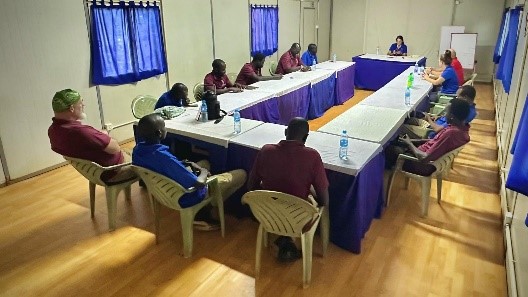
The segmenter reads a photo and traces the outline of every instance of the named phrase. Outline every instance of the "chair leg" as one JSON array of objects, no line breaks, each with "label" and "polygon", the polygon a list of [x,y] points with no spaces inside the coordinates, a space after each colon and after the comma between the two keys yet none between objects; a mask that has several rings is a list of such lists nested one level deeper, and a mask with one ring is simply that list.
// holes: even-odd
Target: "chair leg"
[{"label": "chair leg", "polygon": [[256,251],[255,270],[255,277],[258,278],[260,273],[261,263],[262,242],[266,233],[264,229],[262,223],[259,227],[257,235]]},{"label": "chair leg", "polygon": [[408,189],[410,183],[410,179],[409,177],[405,177],[405,190],[409,190]]},{"label": "chair leg", "polygon": [[392,174],[389,182],[387,194],[386,207],[389,207],[390,203],[391,193],[393,185],[393,182],[396,175],[396,171],[395,170]]},{"label": "chair leg", "polygon": [[267,230],[263,230],[263,243],[264,247],[266,247],[267,248],[269,244],[268,234],[269,233],[265,231]]},{"label": "chair leg", "polygon": [[91,217],[92,219],[94,218],[95,204],[95,194],[96,184],[91,182],[89,182],[89,186],[90,202]]},{"label": "chair leg", "polygon": [[116,229],[116,225],[117,199],[119,192],[119,188],[110,186],[105,188],[108,212],[108,217],[109,229],[110,231],[114,231]]},{"label": "chair leg", "polygon": [[303,288],[307,288],[311,281],[312,256],[313,238],[313,232],[309,231],[301,235],[302,252],[303,260]]},{"label": "chair leg", "polygon": [[422,216],[425,217],[428,215],[429,201],[430,195],[431,179],[432,178],[428,177],[427,178],[423,178],[421,179],[422,200]]},{"label": "chair leg", "polygon": [[329,242],[330,223],[329,220],[329,211],[328,206],[324,207],[320,221],[320,232],[322,241],[323,251],[323,257],[325,257],[327,253],[327,250]]},{"label": "chair leg", "polygon": [[151,199],[151,201],[153,208],[155,220],[155,230],[156,244],[160,243],[159,242],[160,224],[160,210],[161,206],[160,203],[151,196],[149,195]]},{"label": "chair leg", "polygon": [[442,174],[438,174],[436,177],[437,181],[437,201],[439,204],[441,200],[442,190],[442,178],[443,178]]},{"label": "chair leg", "polygon": [[127,186],[124,190],[126,199],[128,202],[131,202],[131,185]]},{"label": "chair leg", "polygon": [[221,195],[217,195],[218,199],[217,200],[217,205],[219,217],[221,228],[221,235],[224,239],[225,235],[225,223],[224,208],[223,199]]},{"label": "chair leg", "polygon": [[183,240],[184,258],[188,258],[192,256],[193,244],[193,225],[194,215],[192,209],[184,209],[180,211],[180,215],[182,228]]}]

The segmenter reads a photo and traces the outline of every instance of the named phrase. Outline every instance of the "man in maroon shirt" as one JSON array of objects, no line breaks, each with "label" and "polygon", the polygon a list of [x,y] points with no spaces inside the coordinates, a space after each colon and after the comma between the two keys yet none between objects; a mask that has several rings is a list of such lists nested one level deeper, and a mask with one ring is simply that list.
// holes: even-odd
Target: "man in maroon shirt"
[{"label": "man in maroon shirt", "polygon": [[[91,161],[103,166],[110,166],[119,164],[125,162],[125,158],[118,143],[107,134],[87,125],[82,124],[80,121],[85,119],[84,106],[83,100],[78,92],[70,89],[66,89],[56,93],[52,100],[52,107],[55,115],[52,119],[52,123],[48,130],[48,134],[52,150],[61,155],[70,157],[83,159]],[[132,178],[135,176],[130,168],[124,167],[118,171],[105,174],[102,178],[109,182],[116,182]]]},{"label": "man in maroon shirt", "polygon": [[[308,122],[302,118],[293,118],[285,131],[286,140],[282,140],[277,144],[270,144],[264,145],[258,154],[248,180],[248,189],[252,190],[257,189],[262,189],[283,192],[306,200],[310,202],[311,187],[313,186],[315,200],[319,206],[327,206],[329,198],[328,188],[329,184],[321,157],[317,151],[304,145],[308,135],[309,129]],[[293,242],[290,237],[279,237],[276,242],[279,247],[279,260],[284,261],[290,261],[299,258],[300,253]]]},{"label": "man in maroon shirt", "polygon": [[246,63],[241,69],[236,79],[236,83],[247,86],[259,81],[272,80],[278,80],[282,78],[281,74],[270,76],[262,76],[261,70],[264,65],[265,61],[265,55],[261,53],[257,53],[253,55],[253,59],[250,63]]},{"label": "man in maroon shirt", "polygon": [[[428,176],[435,171],[435,166],[426,163],[430,161],[435,161],[443,155],[471,141],[468,133],[470,127],[464,122],[470,111],[470,105],[466,100],[453,98],[447,108],[446,118],[449,125],[437,133],[433,139],[425,140],[420,139],[416,140],[411,139],[406,135],[400,139],[407,148],[403,148],[398,146],[388,146],[386,153],[386,164],[387,168],[391,168],[395,163],[397,158],[400,153],[409,153],[415,156],[420,162],[405,161],[402,169],[424,176]],[[422,142],[418,147],[413,143]]]},{"label": "man in maroon shirt", "polygon": [[226,65],[224,61],[220,59],[215,59],[212,64],[213,69],[211,73],[207,74],[204,79],[204,87],[206,91],[208,90],[215,91],[216,89],[216,94],[222,94],[230,92],[241,92],[243,87],[243,86],[236,83],[234,84],[231,82],[226,74]]},{"label": "man in maroon shirt", "polygon": [[311,69],[302,64],[302,61],[299,55],[301,48],[298,43],[293,43],[289,51],[285,52],[281,57],[278,63],[277,68],[275,72],[277,74],[286,74],[300,70],[303,71],[308,71]]}]

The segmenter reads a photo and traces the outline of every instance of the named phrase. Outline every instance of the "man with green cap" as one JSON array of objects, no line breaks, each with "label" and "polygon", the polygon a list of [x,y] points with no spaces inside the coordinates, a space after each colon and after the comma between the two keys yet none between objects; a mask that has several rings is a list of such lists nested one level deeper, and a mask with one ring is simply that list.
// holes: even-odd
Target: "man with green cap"
[{"label": "man with green cap", "polygon": [[[52,150],[61,155],[76,158],[88,160],[96,163],[102,166],[110,166],[119,164],[130,160],[130,156],[123,154],[117,141],[113,139],[105,132],[100,131],[90,126],[82,124],[81,120],[85,119],[84,106],[83,100],[77,91],[70,89],[66,89],[60,91],[55,94],[52,100],[52,107],[55,115],[52,119],[52,123],[48,130],[48,134]],[[111,181],[117,181],[127,179],[135,176],[130,168],[125,167],[117,172],[113,172],[103,177]],[[124,160],[126,155],[129,160]]]}]

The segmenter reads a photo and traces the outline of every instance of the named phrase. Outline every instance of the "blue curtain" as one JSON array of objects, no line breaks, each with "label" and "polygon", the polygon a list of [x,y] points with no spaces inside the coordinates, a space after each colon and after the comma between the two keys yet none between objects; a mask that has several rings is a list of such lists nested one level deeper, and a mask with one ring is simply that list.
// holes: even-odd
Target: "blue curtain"
[{"label": "blue curtain", "polygon": [[528,195],[528,97],[523,109],[521,117],[512,146],[511,151],[513,155],[512,163],[510,169],[506,183],[506,187],[510,189],[523,194],[524,195]]},{"label": "blue curtain", "polygon": [[505,9],[501,23],[501,24],[497,41],[495,47],[493,58],[494,63],[498,65],[502,51],[503,44],[503,40],[506,34],[504,33],[506,21],[509,16],[509,9]]},{"label": "blue curtain", "polygon": [[149,5],[145,6],[141,3],[128,2],[128,6],[122,1],[117,5],[106,6],[101,3],[94,3],[91,7],[91,19],[92,23],[91,38],[92,66],[92,83],[100,85],[111,85],[131,83],[167,72],[167,66],[161,27],[161,19],[159,7]]},{"label": "blue curtain", "polygon": [[276,52],[278,49],[278,6],[267,6],[251,5],[251,56],[259,52],[269,56]]},{"label": "blue curtain", "polygon": [[516,50],[518,38],[519,24],[520,14],[522,9],[518,7],[510,11],[510,16],[507,31],[507,35],[502,53],[497,70],[496,78],[501,80],[506,93],[509,93],[510,89],[513,69],[515,60]]}]

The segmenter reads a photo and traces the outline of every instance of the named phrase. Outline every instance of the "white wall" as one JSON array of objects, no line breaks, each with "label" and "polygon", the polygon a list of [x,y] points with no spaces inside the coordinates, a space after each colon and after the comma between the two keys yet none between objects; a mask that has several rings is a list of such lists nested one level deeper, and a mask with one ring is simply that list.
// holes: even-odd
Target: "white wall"
[{"label": "white wall", "polygon": [[386,53],[390,45],[394,42],[397,35],[402,35],[409,49],[409,54],[425,55],[428,59],[427,64],[433,66],[437,65],[440,36],[440,27],[447,25],[464,25],[467,33],[479,33],[476,56],[478,61],[477,72],[480,78],[490,81],[493,68],[491,61],[498,30],[500,24],[504,2],[500,0],[462,0],[460,5],[456,5],[450,0],[401,0],[397,1],[375,0],[333,0],[332,49],[340,57],[350,60],[352,56],[364,53],[375,53],[377,45],[382,53]]}]

